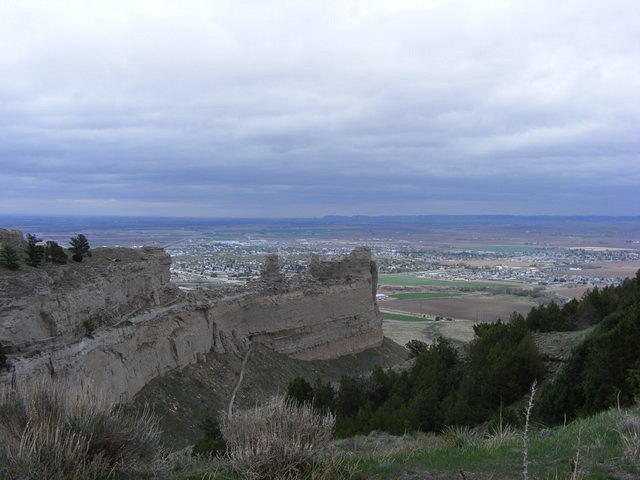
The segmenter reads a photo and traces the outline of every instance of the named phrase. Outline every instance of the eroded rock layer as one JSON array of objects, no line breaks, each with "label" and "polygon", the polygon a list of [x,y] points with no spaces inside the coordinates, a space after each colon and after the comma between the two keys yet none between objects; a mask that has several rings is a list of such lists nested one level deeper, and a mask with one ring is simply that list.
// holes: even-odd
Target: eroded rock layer
[{"label": "eroded rock layer", "polygon": [[89,381],[115,400],[128,400],[153,379],[204,359],[210,351],[220,354],[242,350],[253,341],[280,353],[301,360],[332,359],[380,346],[382,342],[382,320],[375,301],[377,273],[368,248],[358,248],[342,260],[321,262],[314,258],[307,272],[288,279],[277,270],[277,258],[270,258],[259,281],[219,292],[181,292],[169,282],[170,257],[161,249],[145,247],[137,250],[118,248],[95,249],[93,256],[78,264],[50,265],[37,269],[26,267],[17,272],[2,270],[0,274],[0,341],[10,349],[10,369],[0,374],[0,383],[50,376],[68,379],[77,386]]}]

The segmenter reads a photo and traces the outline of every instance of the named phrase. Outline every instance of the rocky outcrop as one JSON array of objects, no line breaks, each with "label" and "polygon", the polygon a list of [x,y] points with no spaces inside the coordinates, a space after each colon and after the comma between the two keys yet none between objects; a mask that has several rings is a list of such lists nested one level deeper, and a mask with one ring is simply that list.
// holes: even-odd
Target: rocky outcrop
[{"label": "rocky outcrop", "polygon": [[210,352],[221,354],[240,351],[250,342],[255,342],[279,353],[301,360],[332,359],[380,346],[382,342],[382,320],[375,301],[376,267],[367,248],[356,249],[347,257],[337,261],[321,262],[316,258],[307,272],[287,279],[279,272],[275,256],[269,260],[260,279],[249,285],[219,292],[180,292],[169,283],[169,257],[160,249],[146,247],[138,250],[106,248],[94,250],[94,255],[80,264],[57,265],[39,269],[25,268],[18,272],[3,271],[0,276],[0,341],[10,346],[12,370],[1,375],[0,382],[47,376],[65,377],[78,386],[89,380],[114,400],[128,400],[153,379],[201,360]]},{"label": "rocky outcrop", "polygon": [[21,250],[26,247],[26,242],[23,235],[21,231],[17,230],[4,229],[0,229],[0,245],[6,245],[16,249]]},{"label": "rocky outcrop", "polygon": [[141,249],[111,248],[93,248],[91,257],[86,257],[82,263],[70,262],[64,265],[46,264],[37,269],[25,266],[15,273],[0,268],[0,341],[16,348],[51,339],[61,342],[70,342],[90,330],[118,323],[140,309],[159,305],[176,298],[178,291],[169,281],[170,256],[160,248],[146,247]]},{"label": "rocky outcrop", "polygon": [[264,282],[268,282],[272,283],[277,282],[284,280],[284,278],[280,270],[279,265],[278,254],[270,254],[265,257],[265,260],[263,266],[261,270],[260,279]]}]

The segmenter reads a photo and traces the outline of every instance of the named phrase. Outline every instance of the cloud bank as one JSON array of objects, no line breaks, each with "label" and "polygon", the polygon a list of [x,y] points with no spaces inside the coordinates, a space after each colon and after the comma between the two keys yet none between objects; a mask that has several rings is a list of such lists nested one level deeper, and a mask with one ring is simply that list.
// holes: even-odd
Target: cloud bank
[{"label": "cloud bank", "polygon": [[312,216],[330,214],[369,214],[374,215],[460,213],[640,215],[640,7],[636,1],[391,1],[214,1],[2,2],[1,3],[0,9],[0,213],[56,213],[187,216]]}]

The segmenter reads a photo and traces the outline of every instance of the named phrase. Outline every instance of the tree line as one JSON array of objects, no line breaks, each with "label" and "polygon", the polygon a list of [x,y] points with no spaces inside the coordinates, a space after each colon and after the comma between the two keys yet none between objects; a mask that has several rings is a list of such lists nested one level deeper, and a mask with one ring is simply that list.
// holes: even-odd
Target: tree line
[{"label": "tree line", "polygon": [[633,290],[632,281],[626,280],[621,285],[601,288],[595,287],[587,291],[580,300],[573,299],[561,306],[554,302],[544,305],[533,307],[526,317],[526,323],[531,330],[543,332],[576,330],[600,323],[605,317],[618,309],[623,299],[631,297],[629,291]]},{"label": "tree line", "polygon": [[450,341],[440,338],[431,345],[412,343],[415,361],[409,369],[399,372],[375,368],[367,378],[342,377],[336,389],[331,384],[318,381],[312,385],[300,376],[289,384],[288,395],[300,403],[309,402],[320,410],[329,410],[336,415],[335,435],[345,437],[380,430],[395,434],[402,434],[409,431],[441,431],[445,426],[458,424],[471,425],[486,421],[498,415],[509,416],[509,412],[499,412],[501,408],[521,398],[528,390],[532,382],[544,374],[544,367],[530,332],[523,319],[514,316],[507,322],[475,325],[474,329],[475,337],[461,354]]},{"label": "tree line", "polygon": [[[0,245],[0,264],[11,270],[16,270],[20,268],[20,261],[24,259],[25,264],[36,268],[42,265],[43,262],[48,262],[56,264],[66,264],[68,260],[68,256],[64,248],[60,246],[57,242],[49,240],[42,244],[42,240],[33,234],[26,234],[26,244],[21,258],[19,250],[9,245]],[[85,256],[91,256],[90,246],[86,236],[82,234],[78,234],[70,239],[70,246],[68,250],[72,253],[72,261],[81,262]]]},{"label": "tree line", "polygon": [[579,417],[590,415],[613,406],[629,406],[640,399],[640,269],[634,278],[627,279],[619,286],[600,290],[596,296],[593,292],[584,296],[578,305],[579,309],[587,308],[596,310],[595,317],[604,315],[599,323],[583,342],[574,350],[569,359],[556,378],[542,390],[537,407],[539,417],[549,423],[559,423]]},{"label": "tree line", "polygon": [[579,300],[574,300],[561,307],[554,304],[534,308],[526,317],[514,312],[508,322],[474,325],[474,339],[460,350],[442,337],[430,345],[414,340],[406,344],[415,360],[411,367],[401,372],[376,368],[365,378],[343,376],[336,386],[319,380],[312,384],[302,377],[295,378],[288,386],[288,396],[300,403],[310,403],[320,411],[330,411],[336,415],[335,434],[341,438],[378,430],[396,434],[412,431],[440,431],[448,425],[475,425],[486,422],[502,421],[518,425],[522,419],[521,412],[510,407],[526,394],[534,380],[543,380],[545,368],[532,335],[533,331],[563,331],[595,323],[599,323],[585,341],[573,353],[556,378],[543,386],[534,413],[538,420],[551,424],[584,415],[588,415],[615,405],[629,405],[640,396],[640,270],[635,278],[626,280],[619,286],[590,290]]}]

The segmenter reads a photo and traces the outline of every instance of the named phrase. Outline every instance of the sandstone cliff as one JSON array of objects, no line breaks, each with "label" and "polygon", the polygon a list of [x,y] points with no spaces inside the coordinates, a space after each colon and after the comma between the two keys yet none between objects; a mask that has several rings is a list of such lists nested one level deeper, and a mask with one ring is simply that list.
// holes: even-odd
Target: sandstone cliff
[{"label": "sandstone cliff", "polygon": [[158,305],[176,298],[179,292],[169,281],[170,256],[161,249],[149,247],[136,250],[121,248],[95,248],[92,257],[87,257],[82,263],[70,262],[64,265],[44,264],[38,269],[25,266],[15,273],[0,268],[0,341],[12,346],[27,346],[36,342],[55,339],[59,342],[68,342],[81,336],[89,328],[95,329],[120,322],[140,309]]},{"label": "sandstone cliff", "polygon": [[18,230],[0,229],[0,245],[6,245],[18,249],[22,249],[26,247],[26,241],[22,233]]},{"label": "sandstone cliff", "polygon": [[209,352],[220,354],[238,351],[251,341],[297,359],[310,360],[335,358],[382,345],[382,320],[375,301],[377,273],[368,248],[358,248],[343,260],[323,262],[313,259],[309,271],[287,279],[277,270],[277,258],[270,259],[260,280],[249,285],[216,293],[178,291],[169,281],[170,257],[160,249],[149,247],[137,250],[114,248],[95,249],[93,256],[80,264],[52,265],[39,269],[25,267],[17,272],[0,271],[0,341],[11,348],[11,370],[0,374],[0,383],[49,376],[67,378],[77,385],[92,382],[114,400],[128,400],[153,379],[204,359]]}]

